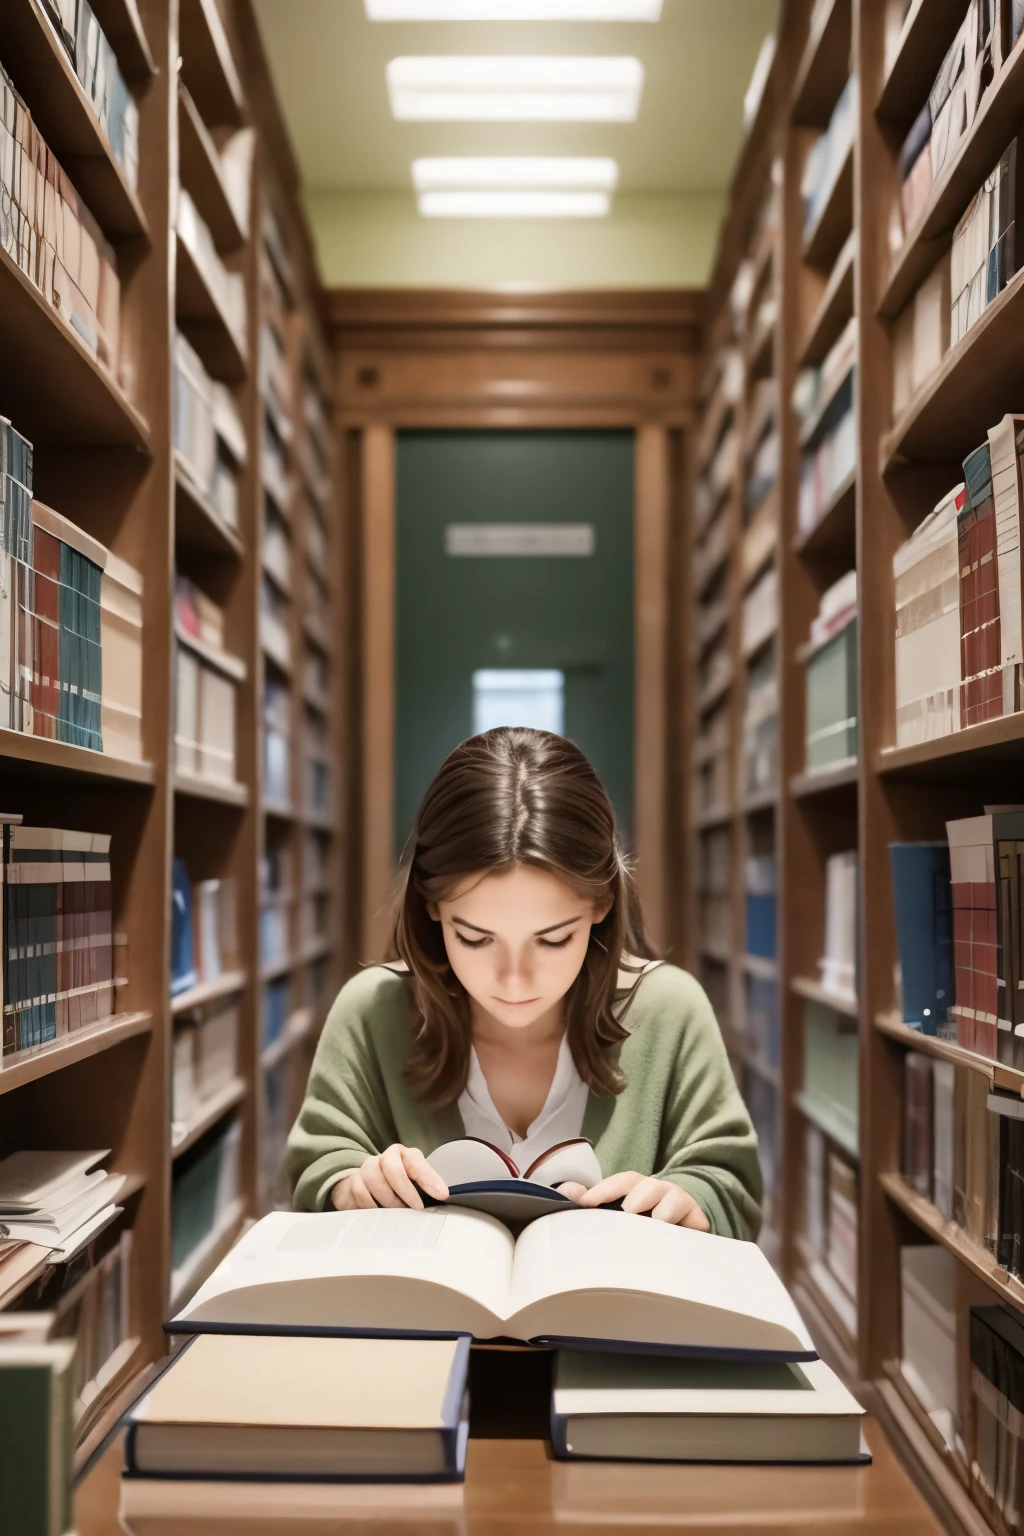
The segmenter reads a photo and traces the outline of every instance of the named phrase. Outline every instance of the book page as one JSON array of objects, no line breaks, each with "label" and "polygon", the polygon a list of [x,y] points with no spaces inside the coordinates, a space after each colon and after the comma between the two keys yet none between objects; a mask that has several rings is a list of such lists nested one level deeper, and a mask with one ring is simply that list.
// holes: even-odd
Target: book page
[{"label": "book page", "polygon": [[815,1348],[794,1304],[762,1252],[753,1244],[715,1236],[626,1213],[596,1209],[553,1214],[535,1221],[519,1236],[513,1269],[511,1331],[521,1337],[594,1337],[680,1347],[812,1352]]},{"label": "book page", "polygon": [[421,1331],[469,1331],[486,1338],[500,1333],[508,1302],[514,1247],[510,1232],[500,1222],[479,1212],[438,1208],[422,1211],[387,1209],[309,1214],[271,1213],[249,1230],[176,1320],[186,1322],[247,1323],[255,1327],[310,1326]]}]

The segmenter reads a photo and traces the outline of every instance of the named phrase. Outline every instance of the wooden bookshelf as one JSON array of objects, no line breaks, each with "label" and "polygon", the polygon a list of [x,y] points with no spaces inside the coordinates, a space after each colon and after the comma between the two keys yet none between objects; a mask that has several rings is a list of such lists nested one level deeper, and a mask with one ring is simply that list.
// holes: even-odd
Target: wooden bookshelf
[{"label": "wooden bookshelf", "polygon": [[[96,0],[93,7],[140,109],[138,189],[129,185],[39,0],[12,0],[4,5],[0,53],[39,128],[115,252],[122,283],[120,365],[109,372],[5,252],[0,252],[0,413],[34,444],[35,493],[138,570],[143,580],[143,752],[139,761],[0,729],[5,811],[22,813],[27,824],[110,833],[116,958],[125,973],[111,1018],[0,1061],[0,1157],[21,1147],[111,1147],[109,1167],[128,1176],[117,1221],[133,1227],[130,1334],[104,1370],[82,1429],[78,1466],[100,1445],[134,1387],[167,1348],[161,1325],[200,1284],[248,1222],[278,1199],[264,1135],[267,1111],[262,1036],[259,875],[269,836],[294,843],[289,1029],[281,1068],[289,1075],[285,1116],[292,1116],[324,1018],[341,979],[343,798],[340,785],[319,805],[307,793],[303,739],[306,710],[324,720],[316,748],[326,762],[341,756],[341,693],[347,623],[342,610],[329,355],[320,332],[320,295],[291,158],[248,0]],[[289,278],[283,353],[294,404],[292,498],[286,510],[295,551],[291,586],[293,775],[281,804],[264,797],[263,658],[258,619],[263,568],[263,410],[256,373],[265,302],[260,266],[264,212],[272,200]],[[186,330],[212,377],[230,389],[246,430],[236,525],[226,522],[174,441],[174,328]],[[226,972],[170,999],[171,870],[174,856],[183,857],[193,878],[234,881],[238,954]],[[174,654],[182,644],[237,689],[236,779],[212,779],[175,768]],[[216,1226],[171,1276],[172,1191],[175,1174],[235,1124],[240,1128],[238,1186]],[[186,1128],[170,1126],[172,1047],[179,1033],[224,1005],[238,1011],[237,1073]],[[174,232],[178,173],[226,266],[245,280],[245,328],[235,336],[196,261]],[[223,651],[176,632],[173,591],[179,570],[224,611]],[[253,128],[256,144],[248,219],[232,203],[218,157],[219,129]],[[300,497],[298,464],[311,432],[319,434],[309,494]],[[49,1262],[43,1259],[0,1295],[0,1307],[15,1304]],[[317,571],[306,573],[307,518],[320,518]],[[311,427],[303,424],[303,389],[314,376],[321,396]],[[317,863],[307,866],[306,837],[319,839]],[[306,645],[318,652],[307,679]]]},{"label": "wooden bookshelf", "polygon": [[[895,747],[893,553],[963,474],[961,462],[1005,412],[1019,409],[1024,370],[1019,338],[1024,310],[1024,282],[1015,276],[894,418],[892,324],[950,246],[956,223],[1024,120],[1024,39],[987,87],[976,116],[933,189],[923,214],[893,256],[890,238],[900,150],[967,10],[962,0],[912,0],[911,5],[793,0],[783,7],[772,79],[773,105],[758,118],[767,148],[760,160],[747,147],[730,197],[713,279],[705,345],[709,379],[730,336],[729,293],[742,260],[769,155],[779,158],[780,219],[771,279],[777,284],[778,318],[771,362],[781,402],[790,403],[800,369],[820,365],[850,319],[856,316],[856,463],[809,531],[799,526],[801,458],[817,427],[784,407],[779,480],[778,793],[773,816],[779,865],[777,985],[779,996],[781,1114],[772,1225],[778,1229],[778,1261],[825,1357],[873,1404],[947,1529],[977,1536],[992,1529],[901,1376],[900,1243],[930,1240],[954,1253],[974,1291],[1024,1312],[1024,1288],[901,1178],[904,1062],[909,1049],[983,1075],[995,1091],[1024,1094],[1024,1073],[908,1027],[895,1009],[895,940],[889,844],[944,838],[946,819],[981,813],[985,804],[1017,802],[1024,755],[1024,711],[911,746]],[[805,753],[805,673],[810,625],[826,588],[853,567],[858,573],[858,755],[812,774]],[[712,962],[698,929],[691,950],[723,1014],[723,1031],[742,1087],[745,1066],[743,868],[752,821],[737,776],[743,671],[738,636],[743,584],[727,587],[732,731],[728,821],[692,813],[692,848],[727,828],[732,836],[732,942]],[[857,1279],[838,1310],[828,1258],[809,1245],[804,1214],[811,1193],[810,1124],[857,1170]],[[858,856],[859,944],[856,1000],[831,994],[817,982],[823,948],[826,863],[830,855],[855,848]],[[858,1114],[839,1117],[804,1078],[804,1033],[824,1009],[835,1019],[836,1038],[856,1032]],[[851,74],[858,83],[853,145],[806,239],[801,188],[808,154]],[[709,717],[693,721],[697,774]]]}]

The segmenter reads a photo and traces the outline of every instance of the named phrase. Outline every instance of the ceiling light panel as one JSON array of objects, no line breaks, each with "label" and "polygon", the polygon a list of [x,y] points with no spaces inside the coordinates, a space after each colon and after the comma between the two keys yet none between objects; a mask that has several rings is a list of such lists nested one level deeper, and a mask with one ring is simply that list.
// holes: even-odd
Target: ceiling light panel
[{"label": "ceiling light panel", "polygon": [[368,20],[382,22],[559,21],[596,22],[658,22],[662,9],[662,0],[364,0]]},{"label": "ceiling light panel", "polygon": [[645,73],[640,60],[630,57],[486,56],[412,56],[393,59],[387,66],[387,84],[393,117],[401,121],[634,121],[638,113]]},{"label": "ceiling light panel", "polygon": [[610,206],[609,193],[601,191],[460,189],[420,192],[418,200],[419,211],[425,218],[456,218],[471,219],[494,218],[595,218],[607,216]]},{"label": "ceiling light panel", "polygon": [[618,181],[618,166],[614,159],[598,157],[451,157],[416,159],[412,165],[412,180],[417,191],[473,189],[521,189],[532,190],[561,189],[613,191]]}]

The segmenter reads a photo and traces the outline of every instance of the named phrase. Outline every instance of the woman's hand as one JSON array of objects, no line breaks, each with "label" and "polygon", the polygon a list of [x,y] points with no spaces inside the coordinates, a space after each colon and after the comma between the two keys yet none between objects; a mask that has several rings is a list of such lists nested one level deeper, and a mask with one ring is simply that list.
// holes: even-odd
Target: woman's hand
[{"label": "woman's hand", "polygon": [[413,1181],[429,1194],[439,1200],[448,1199],[448,1187],[418,1149],[394,1143],[381,1154],[367,1158],[359,1169],[337,1182],[330,1191],[332,1203],[338,1210],[367,1209],[382,1207],[423,1209],[423,1201]]},{"label": "woman's hand", "polygon": [[629,1171],[610,1176],[588,1190],[578,1183],[567,1183],[560,1186],[560,1191],[583,1207],[596,1207],[623,1198],[623,1210],[637,1214],[648,1213],[655,1219],[710,1233],[710,1221],[702,1208],[687,1191],[669,1182]]}]

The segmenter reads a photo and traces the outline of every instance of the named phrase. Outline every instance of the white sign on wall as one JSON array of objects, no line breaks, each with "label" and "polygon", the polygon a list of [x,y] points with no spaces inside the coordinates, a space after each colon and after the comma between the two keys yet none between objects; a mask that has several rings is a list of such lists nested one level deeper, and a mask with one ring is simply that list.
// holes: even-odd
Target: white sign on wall
[{"label": "white sign on wall", "polygon": [[595,530],[592,524],[503,523],[475,524],[449,524],[445,530],[446,555],[460,557],[589,557],[595,553]]}]

